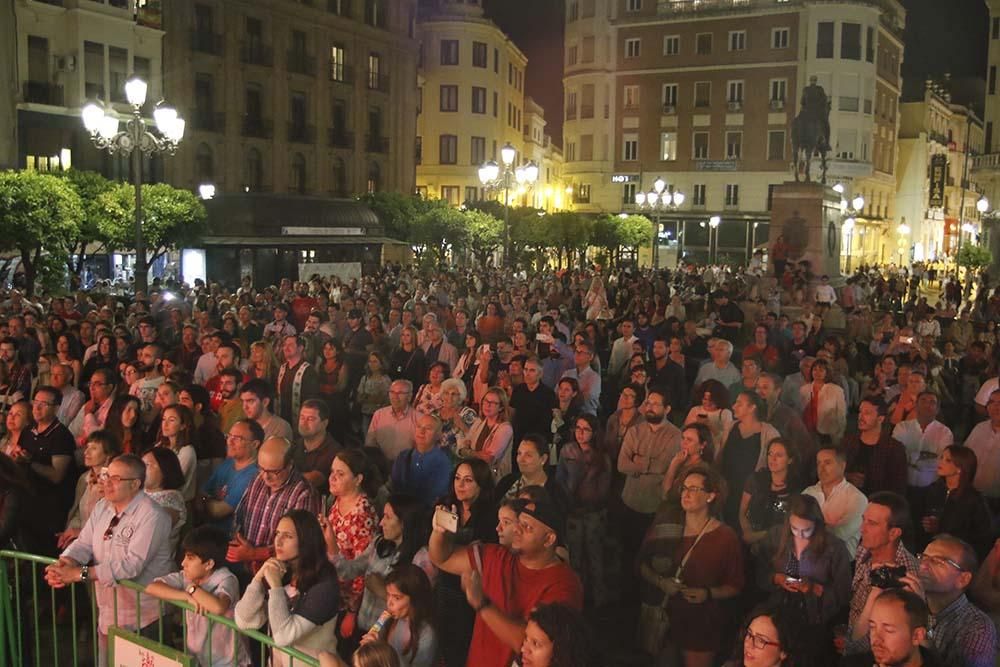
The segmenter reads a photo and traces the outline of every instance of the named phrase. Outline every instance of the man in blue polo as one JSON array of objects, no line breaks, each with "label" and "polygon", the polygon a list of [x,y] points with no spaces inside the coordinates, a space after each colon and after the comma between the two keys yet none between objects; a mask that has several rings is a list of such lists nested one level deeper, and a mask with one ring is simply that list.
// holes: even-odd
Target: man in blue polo
[{"label": "man in blue polo", "polygon": [[391,475],[393,492],[408,494],[420,500],[429,507],[433,507],[440,498],[447,494],[451,478],[452,468],[451,460],[446,451],[439,446],[441,423],[437,418],[431,415],[423,415],[416,418],[413,440],[413,447],[400,453],[395,460]]}]

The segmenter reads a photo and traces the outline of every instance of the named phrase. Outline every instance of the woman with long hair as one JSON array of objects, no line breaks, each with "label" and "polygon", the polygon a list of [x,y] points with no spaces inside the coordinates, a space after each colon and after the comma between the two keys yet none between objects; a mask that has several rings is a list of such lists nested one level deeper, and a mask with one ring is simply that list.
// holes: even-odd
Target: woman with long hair
[{"label": "woman with long hair", "polygon": [[552,409],[552,416],[551,431],[552,445],[550,452],[554,465],[564,444],[572,439],[577,416],[582,413],[579,381],[573,377],[564,377],[559,380],[556,387],[557,407]]},{"label": "woman with long hair", "polygon": [[850,555],[844,543],[829,530],[817,500],[810,496],[797,494],[789,497],[786,503],[787,511],[783,530],[773,558],[769,587],[773,587],[772,599],[774,603],[801,617],[808,622],[802,632],[809,632],[810,644],[814,648],[812,661],[803,664],[822,664],[836,658],[822,647],[832,647],[832,623],[851,600],[851,572]]},{"label": "woman with long hair", "polygon": [[410,380],[414,387],[419,387],[426,379],[426,363],[423,350],[417,344],[417,330],[411,326],[404,326],[400,332],[399,345],[391,354],[389,365],[389,375],[392,380],[401,379]]},{"label": "woman with long hair", "polygon": [[367,434],[374,412],[383,407],[389,405],[388,394],[391,381],[387,372],[388,368],[386,358],[381,352],[373,351],[368,354],[365,373],[360,380],[356,392],[356,403],[361,414],[362,424],[362,433]]},{"label": "woman with long hair", "polygon": [[247,371],[247,375],[252,379],[262,379],[272,384],[276,382],[278,368],[278,364],[271,343],[265,340],[260,340],[250,344],[249,355],[249,363]]},{"label": "woman with long hair", "polygon": [[146,478],[143,490],[171,516],[172,528],[169,539],[172,553],[177,546],[181,531],[187,522],[187,508],[181,490],[185,481],[179,458],[173,450],[166,447],[154,447],[141,456],[146,468]]},{"label": "woman with long hair", "polygon": [[424,383],[419,386],[413,400],[413,405],[418,414],[431,414],[441,407],[442,401],[441,396],[442,382],[451,375],[447,362],[437,361],[429,366]]},{"label": "woman with long hair", "polygon": [[508,401],[506,392],[498,387],[491,387],[482,397],[479,416],[469,429],[467,436],[459,439],[459,456],[463,458],[478,458],[486,462],[491,468],[495,481],[510,473],[511,467],[510,446],[513,439],[513,429],[508,417]]},{"label": "woman with long hair", "polygon": [[437,653],[437,639],[432,622],[433,612],[431,582],[424,570],[412,563],[401,563],[389,573],[385,581],[387,600],[386,612],[389,618],[380,632],[369,631],[361,640],[362,645],[381,640],[385,641],[397,652],[402,667],[433,667]]},{"label": "woman with long hair", "polygon": [[801,403],[804,407],[803,414],[803,421],[809,430],[818,437],[827,439],[835,445],[839,444],[846,427],[846,401],[843,389],[832,380],[832,373],[829,363],[823,359],[817,359],[812,366],[811,373],[812,380],[800,389]]},{"label": "woman with long hair", "polygon": [[736,421],[725,435],[723,447],[719,453],[719,469],[725,479],[730,492],[724,507],[724,520],[735,529],[740,529],[740,503],[742,496],[741,492],[755,470],[766,468],[768,444],[778,436],[776,429],[761,420],[766,408],[758,395],[748,391],[741,391],[733,405],[733,413]]},{"label": "woman with long hair", "polygon": [[[639,409],[645,399],[646,390],[643,386],[634,384],[627,384],[621,389],[617,403],[617,409],[608,417],[604,431],[604,448],[617,472],[617,461],[625,435],[628,429],[642,420],[642,416]],[[615,488],[619,490],[624,478],[623,474],[620,479],[616,481]]]},{"label": "woman with long hair", "polygon": [[799,635],[802,629],[801,619],[779,607],[765,604],[753,610],[741,635],[740,656],[739,664],[743,667],[793,667],[797,665],[811,665],[812,663],[802,662],[800,648],[804,643]]},{"label": "woman with long hair", "polygon": [[707,426],[713,435],[713,445],[716,452],[721,452],[727,435],[730,431],[734,420],[733,413],[730,409],[730,396],[727,388],[720,382],[716,380],[706,380],[692,391],[692,405],[684,421],[685,425],[701,423]]},{"label": "woman with long hair", "polygon": [[983,496],[973,485],[978,467],[977,455],[973,450],[963,446],[951,445],[942,450],[938,457],[938,479],[928,488],[924,500],[918,535],[918,545],[921,549],[932,540],[935,534],[946,533],[962,539],[972,546],[981,560],[985,558],[993,544],[992,516]]},{"label": "woman with long hair", "polygon": [[[386,608],[386,576],[395,566],[403,564],[415,564],[427,571],[429,576],[436,576],[437,570],[430,561],[426,546],[430,531],[429,517],[423,504],[411,496],[400,494],[392,494],[383,508],[383,515],[379,523],[379,532],[364,551],[355,558],[346,560],[340,552],[328,554],[338,573],[338,578],[343,581],[364,577],[365,587],[357,619],[358,628],[363,631],[371,627]],[[320,525],[325,531],[326,517],[320,519]]]},{"label": "woman with long hair", "polygon": [[525,629],[520,658],[520,667],[589,667],[598,664],[591,633],[581,613],[565,605],[552,603],[539,605],[531,611]]},{"label": "woman with long hair", "polygon": [[99,368],[115,369],[118,362],[117,352],[114,336],[108,333],[102,333],[97,340],[97,349],[84,364],[79,381],[81,387],[87,386],[94,372]]},{"label": "woman with long hair", "polygon": [[75,351],[79,344],[71,334],[67,333],[60,333],[55,340],[55,349],[58,362],[71,368],[73,372],[73,376],[70,383],[74,388],[78,384],[82,375],[83,366],[79,356]]},{"label": "woman with long hair", "polygon": [[169,449],[177,455],[184,477],[182,492],[185,502],[190,502],[194,499],[197,462],[197,457],[194,445],[195,426],[192,411],[184,405],[175,404],[168,406],[162,410],[161,433],[157,446]]},{"label": "woman with long hair", "polygon": [[350,417],[347,394],[349,370],[345,362],[343,345],[337,339],[330,339],[323,342],[321,350],[321,360],[316,367],[319,384],[319,398],[326,402],[330,410],[330,417],[328,421],[328,430],[338,442],[344,442],[350,423]]},{"label": "woman with long hair", "polygon": [[88,435],[83,454],[83,464],[89,469],[81,475],[76,486],[74,503],[69,512],[64,530],[56,535],[58,549],[63,549],[78,537],[83,526],[87,521],[98,501],[104,497],[104,490],[100,478],[101,470],[109,464],[112,459],[122,453],[119,440],[108,430],[97,430]]},{"label": "woman with long hair", "polygon": [[114,435],[120,444],[123,453],[140,455],[148,449],[149,444],[140,420],[141,402],[137,397],[127,394],[119,394],[113,400],[105,422],[105,428]]},{"label": "woman with long hair", "polygon": [[[257,572],[234,609],[234,620],[241,629],[256,629],[267,623],[272,638],[277,646],[294,648],[316,658],[322,650],[329,650],[336,646],[336,622],[340,601],[336,572],[326,556],[323,532],[316,517],[306,510],[297,509],[287,512],[279,521],[275,533],[274,548],[275,556],[265,562]],[[274,652],[274,667],[282,667],[287,664],[287,658],[282,652]]]},{"label": "woman with long hair", "polygon": [[607,510],[612,473],[610,458],[600,445],[602,441],[598,419],[591,414],[582,414],[576,419],[574,440],[564,446],[556,471],[556,478],[566,491],[570,501],[570,512],[567,518],[566,538],[572,565],[584,585],[584,590],[592,593],[592,603],[599,607],[610,599],[604,559],[605,539],[608,531]]},{"label": "woman with long hair", "polygon": [[457,455],[459,448],[459,442],[463,441],[478,418],[476,411],[466,405],[467,393],[467,386],[459,379],[452,377],[443,381],[441,388],[441,405],[433,414],[441,421],[441,430],[440,439],[441,447]]},{"label": "woman with long hair", "polygon": [[0,452],[16,460],[23,459],[29,455],[24,447],[34,425],[31,404],[27,401],[22,399],[12,404],[7,411],[5,419],[6,432],[0,442]]},{"label": "woman with long hair", "polygon": [[745,483],[741,497],[738,517],[743,539],[748,544],[754,544],[766,538],[770,529],[782,523],[785,519],[785,506],[788,498],[793,494],[799,493],[805,487],[796,473],[800,468],[796,453],[788,441],[780,438],[774,438],[766,447],[767,464],[765,468],[754,471]]},{"label": "woman with long hair", "polygon": [[[332,559],[338,555],[348,560],[353,560],[363,553],[373,541],[377,519],[372,501],[376,496],[381,483],[378,471],[363,451],[356,449],[344,449],[337,453],[332,464],[329,479],[329,488],[333,501],[322,530],[328,556]],[[357,623],[357,617],[362,601],[365,584],[364,576],[339,579],[342,620],[340,626],[340,636],[345,639],[353,638],[358,630],[363,630]]]},{"label": "woman with long hair", "polygon": [[461,380],[466,386],[467,392],[471,390],[473,379],[475,378],[478,368],[478,352],[481,345],[481,335],[476,331],[471,329],[467,329],[464,338],[464,346],[454,369],[452,369],[452,377]]}]

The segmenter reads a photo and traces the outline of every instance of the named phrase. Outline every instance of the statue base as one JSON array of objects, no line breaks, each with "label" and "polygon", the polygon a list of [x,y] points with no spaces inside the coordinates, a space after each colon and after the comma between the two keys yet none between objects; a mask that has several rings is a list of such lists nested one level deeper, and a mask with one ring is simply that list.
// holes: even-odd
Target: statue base
[{"label": "statue base", "polygon": [[841,283],[840,263],[842,234],[841,225],[840,196],[831,187],[817,183],[787,182],[774,187],[772,198],[771,223],[769,229],[769,247],[781,236],[789,248],[787,270],[792,270],[802,261],[808,262],[809,278],[817,279],[822,275],[828,275],[832,284],[837,285]]}]

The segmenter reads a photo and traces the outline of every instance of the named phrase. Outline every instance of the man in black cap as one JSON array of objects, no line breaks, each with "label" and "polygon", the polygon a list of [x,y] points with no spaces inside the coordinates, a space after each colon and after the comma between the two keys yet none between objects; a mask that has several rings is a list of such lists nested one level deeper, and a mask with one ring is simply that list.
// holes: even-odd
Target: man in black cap
[{"label": "man in black cap", "polygon": [[344,346],[347,366],[349,371],[348,388],[353,390],[357,385],[363,373],[367,358],[368,352],[374,341],[371,334],[364,325],[363,312],[359,309],[355,308],[348,311],[347,318],[348,327],[344,339]]},{"label": "man in black cap", "polygon": [[288,305],[283,302],[279,302],[274,305],[273,310],[274,320],[266,325],[263,330],[263,336],[265,340],[269,340],[273,345],[279,344],[287,336],[294,336],[297,332],[296,328],[287,319],[289,309]]},{"label": "man in black cap", "polygon": [[485,667],[508,667],[523,644],[528,613],[540,604],[559,603],[581,610],[583,601],[582,585],[570,566],[558,558],[556,550],[565,531],[565,514],[557,504],[547,497],[524,502],[519,506],[518,522],[511,548],[493,544],[474,544],[457,551],[446,527],[436,514],[428,551],[435,565],[447,572],[461,576],[467,600],[476,613],[472,642],[468,654],[467,664]]}]

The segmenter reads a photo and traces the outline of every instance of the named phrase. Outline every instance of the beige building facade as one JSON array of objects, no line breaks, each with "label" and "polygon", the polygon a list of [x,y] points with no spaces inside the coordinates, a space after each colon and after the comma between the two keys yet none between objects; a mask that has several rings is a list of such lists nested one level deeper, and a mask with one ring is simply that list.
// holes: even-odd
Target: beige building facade
[{"label": "beige building facade", "polygon": [[[841,182],[850,196],[862,194],[868,203],[859,223],[885,226],[894,216],[896,130],[904,12],[898,1],[829,2],[823,3],[714,0],[569,0],[566,13],[564,175],[573,188],[575,206],[585,210],[611,212],[636,210],[635,193],[650,191],[657,177],[686,196],[680,208],[655,213],[665,227],[660,243],[692,258],[744,262],[752,248],[766,239],[773,186],[793,178],[790,129],[802,89],[814,75],[830,99],[831,148],[828,183]],[[713,236],[705,222],[715,215],[722,220]]]}]

